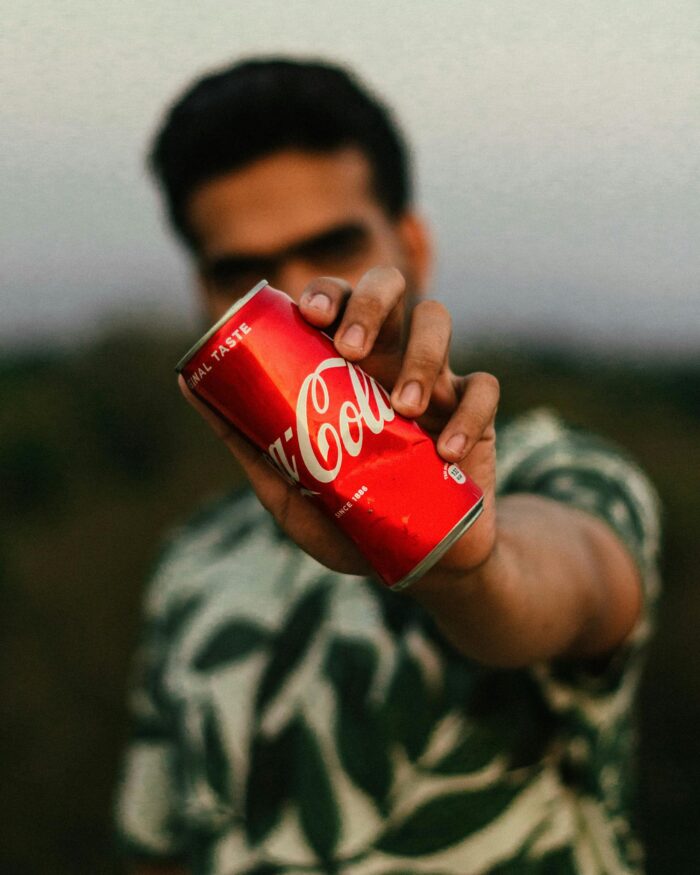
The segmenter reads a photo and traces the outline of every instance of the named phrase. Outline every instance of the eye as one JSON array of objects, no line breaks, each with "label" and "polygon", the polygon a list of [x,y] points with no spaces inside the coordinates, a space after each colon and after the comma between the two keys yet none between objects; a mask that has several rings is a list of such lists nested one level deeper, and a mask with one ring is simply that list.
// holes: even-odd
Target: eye
[{"label": "eye", "polygon": [[258,282],[272,272],[270,262],[263,259],[250,259],[222,258],[204,267],[202,272],[209,284],[217,294],[235,299],[245,294]]},{"label": "eye", "polygon": [[370,235],[364,227],[358,226],[350,226],[335,230],[305,244],[299,251],[299,255],[311,262],[320,265],[332,265],[347,262],[363,255],[368,251],[370,244]]}]

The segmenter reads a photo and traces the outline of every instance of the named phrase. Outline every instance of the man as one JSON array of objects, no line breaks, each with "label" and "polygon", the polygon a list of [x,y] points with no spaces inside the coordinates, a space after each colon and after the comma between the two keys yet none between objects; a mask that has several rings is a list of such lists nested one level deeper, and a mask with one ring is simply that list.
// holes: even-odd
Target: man
[{"label": "man", "polygon": [[204,307],[213,321],[262,277],[292,295],[308,322],[333,333],[336,349],[390,387],[396,410],[421,422],[435,437],[440,455],[468,470],[485,491],[485,512],[442,561],[402,595],[382,590],[353,546],[229,427],[188,396],[241,463],[254,490],[224,500],[174,535],[149,591],[139,673],[133,698],[135,736],[128,752],[118,808],[120,831],[141,872],[281,873],[374,873],[638,872],[642,855],[630,824],[630,708],[653,607],[658,529],[654,494],[637,468],[601,442],[565,428],[553,415],[539,411],[499,431],[496,469],[497,381],[487,373],[458,377],[449,370],[450,317],[440,304],[424,299],[431,257],[427,230],[412,208],[404,148],[384,108],[342,71],[325,65],[256,60],[201,80],[176,103],[159,134],[152,157],[174,226],[193,253]]}]

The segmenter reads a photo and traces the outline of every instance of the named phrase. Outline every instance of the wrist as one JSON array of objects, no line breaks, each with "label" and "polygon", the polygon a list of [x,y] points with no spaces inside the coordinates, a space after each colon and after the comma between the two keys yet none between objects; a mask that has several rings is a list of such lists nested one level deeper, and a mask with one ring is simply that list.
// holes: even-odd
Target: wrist
[{"label": "wrist", "polygon": [[500,538],[493,540],[487,555],[478,564],[469,566],[459,561],[459,553],[449,552],[443,561],[405,591],[429,613],[446,639],[459,651],[468,657],[484,663],[496,665],[503,664],[504,630],[510,638],[508,612],[509,592],[512,596],[512,575],[509,571],[508,551]]},{"label": "wrist", "polygon": [[407,589],[406,593],[431,611],[449,609],[450,605],[458,604],[465,606],[473,601],[482,602],[485,594],[498,574],[497,569],[501,564],[501,552],[496,541],[489,553],[476,564],[468,565],[460,559],[459,544],[448,553],[446,557]]}]

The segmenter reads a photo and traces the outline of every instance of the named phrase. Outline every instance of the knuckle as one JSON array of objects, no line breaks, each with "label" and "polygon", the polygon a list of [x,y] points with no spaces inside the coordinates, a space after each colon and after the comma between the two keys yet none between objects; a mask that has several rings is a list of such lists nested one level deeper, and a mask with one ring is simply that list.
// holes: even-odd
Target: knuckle
[{"label": "knuckle", "polygon": [[434,342],[449,345],[452,331],[452,319],[450,313],[442,303],[432,300],[424,300],[416,303],[412,316],[411,325],[412,331],[421,332],[429,332]]},{"label": "knuckle", "polygon": [[437,372],[441,370],[442,364],[442,356],[437,354],[436,350],[426,345],[421,344],[417,347],[411,348],[407,356],[407,365],[412,369],[424,372]]},{"label": "knuckle", "polygon": [[352,319],[366,323],[376,323],[384,318],[387,312],[387,307],[385,302],[381,298],[369,293],[365,293],[351,298],[348,307],[348,322]]},{"label": "knuckle", "polygon": [[500,395],[500,384],[498,378],[493,374],[486,372],[476,372],[470,376],[476,386],[477,384],[480,389],[487,391],[497,397]]},{"label": "knuckle", "polygon": [[381,266],[370,269],[363,277],[358,284],[358,290],[361,296],[370,295],[383,301],[386,308],[390,309],[400,301],[404,295],[406,284],[403,275],[397,268],[390,266]]},{"label": "knuckle", "polygon": [[346,281],[335,277],[324,276],[313,279],[306,287],[303,293],[303,297],[309,298],[318,293],[323,293],[329,296],[333,300],[341,299],[351,293],[351,287]]},{"label": "knuckle", "polygon": [[418,302],[415,307],[415,311],[422,317],[426,317],[432,320],[440,320],[451,324],[451,316],[445,305],[439,301],[432,299],[426,299]]},{"label": "knuckle", "polygon": [[375,267],[370,270],[366,276],[371,283],[392,288],[393,292],[400,294],[405,290],[405,278],[399,269],[393,266],[388,265]]}]

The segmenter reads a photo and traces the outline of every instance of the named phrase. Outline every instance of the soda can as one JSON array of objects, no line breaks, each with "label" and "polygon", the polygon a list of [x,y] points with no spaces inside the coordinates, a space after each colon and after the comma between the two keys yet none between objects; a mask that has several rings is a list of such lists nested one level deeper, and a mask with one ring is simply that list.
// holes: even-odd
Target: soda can
[{"label": "soda can", "polygon": [[423,575],[474,522],[483,508],[483,492],[458,466],[441,460],[429,435],[415,422],[404,418],[392,408],[387,391],[359,367],[339,356],[329,336],[306,323],[292,299],[262,281],[236,302],[175,366],[192,392],[260,449],[283,477],[317,505],[352,539],[386,586],[399,591]]}]

